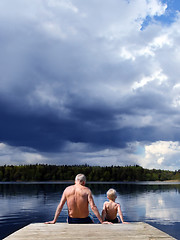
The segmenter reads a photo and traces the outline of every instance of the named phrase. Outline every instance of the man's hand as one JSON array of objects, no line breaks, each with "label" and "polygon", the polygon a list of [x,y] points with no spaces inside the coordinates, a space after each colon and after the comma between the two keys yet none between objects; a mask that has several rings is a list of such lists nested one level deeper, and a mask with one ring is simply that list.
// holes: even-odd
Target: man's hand
[{"label": "man's hand", "polygon": [[55,224],[55,221],[53,220],[51,221],[45,222],[45,224]]},{"label": "man's hand", "polygon": [[112,222],[104,221],[103,220],[102,224],[114,224]]}]

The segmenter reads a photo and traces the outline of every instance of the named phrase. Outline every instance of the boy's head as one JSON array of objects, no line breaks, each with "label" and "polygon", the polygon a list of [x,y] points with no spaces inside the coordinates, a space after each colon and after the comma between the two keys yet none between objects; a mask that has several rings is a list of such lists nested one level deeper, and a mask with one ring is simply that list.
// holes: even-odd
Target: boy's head
[{"label": "boy's head", "polygon": [[117,196],[116,190],[111,188],[112,189],[110,189],[107,191],[107,195],[108,199],[113,200],[114,200],[118,197]]}]

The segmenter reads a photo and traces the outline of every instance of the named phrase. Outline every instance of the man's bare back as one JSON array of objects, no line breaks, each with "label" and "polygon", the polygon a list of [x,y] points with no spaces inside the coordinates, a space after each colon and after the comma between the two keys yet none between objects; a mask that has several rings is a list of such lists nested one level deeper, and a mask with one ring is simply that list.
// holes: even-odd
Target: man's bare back
[{"label": "man's bare back", "polygon": [[79,184],[75,184],[75,185],[67,187],[64,192],[67,203],[68,209],[68,213],[70,217],[75,218],[84,218],[88,217],[89,213],[88,205],[91,192],[88,188]]}]

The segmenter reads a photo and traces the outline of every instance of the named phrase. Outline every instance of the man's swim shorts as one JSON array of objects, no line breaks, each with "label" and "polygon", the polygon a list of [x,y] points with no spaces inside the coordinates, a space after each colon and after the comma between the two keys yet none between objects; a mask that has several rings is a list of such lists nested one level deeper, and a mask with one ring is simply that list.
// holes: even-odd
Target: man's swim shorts
[{"label": "man's swim shorts", "polygon": [[92,219],[88,216],[89,217],[83,218],[72,218],[68,216],[68,223],[71,224],[89,224],[93,223]]}]

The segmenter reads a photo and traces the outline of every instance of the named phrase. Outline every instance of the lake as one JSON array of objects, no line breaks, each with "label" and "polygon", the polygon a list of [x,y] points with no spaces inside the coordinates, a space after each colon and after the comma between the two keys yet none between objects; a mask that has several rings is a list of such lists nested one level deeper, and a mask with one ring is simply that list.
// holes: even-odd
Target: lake
[{"label": "lake", "polygon": [[[137,183],[88,183],[87,186],[91,188],[95,202],[100,212],[102,211],[103,202],[107,200],[106,193],[109,188],[113,188],[116,189],[118,195],[117,200],[121,205],[122,213],[123,211],[124,220],[129,222],[140,221],[148,223],[169,234],[177,239],[180,239],[180,183],[144,182],[139,182]],[[53,219],[55,211],[63,191],[70,183],[59,183],[0,183],[0,239],[4,238],[13,232],[31,223],[48,221]],[[57,222],[66,222],[67,214],[67,207],[65,205]],[[90,211],[93,216],[96,223],[98,222],[92,211]]]}]

